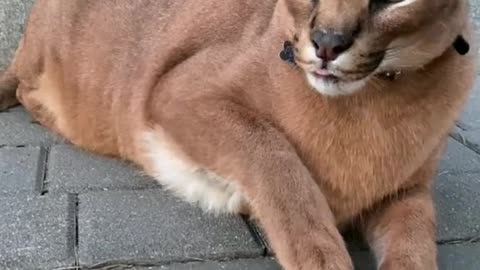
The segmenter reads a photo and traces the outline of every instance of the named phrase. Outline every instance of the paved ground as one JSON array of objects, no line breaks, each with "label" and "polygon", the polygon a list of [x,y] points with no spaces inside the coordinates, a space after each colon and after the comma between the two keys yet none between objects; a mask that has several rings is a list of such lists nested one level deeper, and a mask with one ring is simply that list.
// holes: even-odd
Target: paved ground
[{"label": "paved ground", "polygon": [[[0,114],[0,269],[81,269],[225,270],[279,270],[258,230],[254,225],[239,217],[214,217],[206,215],[166,193],[149,178],[141,175],[131,166],[82,152],[64,143],[33,122],[20,107]],[[438,173],[435,194],[439,221],[438,232],[439,260],[442,270],[480,270],[480,152],[480,79],[468,107],[452,133],[448,150],[443,159]],[[23,17],[29,6],[29,0],[1,0],[0,5],[0,67],[5,64],[22,30]],[[359,270],[374,270],[369,254],[362,246],[351,242],[351,252]],[[479,0],[472,1],[476,20],[480,23]]]}]

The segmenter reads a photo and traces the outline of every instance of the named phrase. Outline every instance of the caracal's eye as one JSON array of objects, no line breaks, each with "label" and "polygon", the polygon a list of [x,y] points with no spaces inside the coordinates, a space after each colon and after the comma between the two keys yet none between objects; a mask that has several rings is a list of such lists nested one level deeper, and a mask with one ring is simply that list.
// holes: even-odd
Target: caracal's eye
[{"label": "caracal's eye", "polygon": [[405,1],[403,0],[371,0],[371,3],[374,4],[385,4],[383,5],[393,4]]},{"label": "caracal's eye", "polygon": [[390,5],[396,4],[402,2],[406,1],[404,0],[370,0],[370,8],[373,12],[384,9]]}]

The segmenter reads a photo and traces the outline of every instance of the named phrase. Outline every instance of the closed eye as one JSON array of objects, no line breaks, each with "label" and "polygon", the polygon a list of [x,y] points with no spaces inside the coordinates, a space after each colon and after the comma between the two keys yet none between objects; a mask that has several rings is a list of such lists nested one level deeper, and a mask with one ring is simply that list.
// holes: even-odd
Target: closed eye
[{"label": "closed eye", "polygon": [[379,4],[391,4],[398,3],[403,1],[405,0],[371,0],[371,2]]},{"label": "closed eye", "polygon": [[[370,0],[370,4],[369,4],[371,12],[375,12],[385,8],[391,5],[399,3],[404,2],[405,0],[374,0]],[[415,0],[406,0],[407,1],[407,2],[411,2]]]}]

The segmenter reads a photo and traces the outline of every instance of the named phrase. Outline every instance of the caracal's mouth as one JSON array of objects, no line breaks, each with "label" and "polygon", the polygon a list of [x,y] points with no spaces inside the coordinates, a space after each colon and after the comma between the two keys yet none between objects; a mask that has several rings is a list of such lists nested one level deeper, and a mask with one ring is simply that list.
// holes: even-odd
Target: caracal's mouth
[{"label": "caracal's mouth", "polygon": [[383,60],[383,57],[367,60],[361,59],[363,62],[359,64],[354,63],[359,60],[350,53],[345,53],[331,60],[322,59],[316,55],[316,50],[312,46],[308,46],[301,50],[296,50],[299,52],[294,55],[294,61],[304,72],[308,82],[313,89],[322,94],[329,96],[341,96],[354,94],[362,89],[370,77],[374,75]]},{"label": "caracal's mouth", "polygon": [[325,95],[330,96],[340,96],[351,95],[361,90],[365,85],[366,79],[354,80],[345,80],[338,76],[332,74],[324,75],[317,72],[307,72],[306,74],[307,80],[311,87],[318,92]]},{"label": "caracal's mouth", "polygon": [[316,79],[326,81],[324,82],[332,83],[336,83],[341,80],[340,79],[338,76],[333,74],[333,73],[326,69],[317,69],[310,73],[316,78]]},{"label": "caracal's mouth", "polygon": [[353,94],[362,89],[369,76],[369,74],[356,78],[352,79],[342,75],[341,72],[330,71],[329,69],[323,68],[309,68],[307,69],[303,68],[306,75],[307,80],[311,87],[316,91],[322,94],[329,96],[342,96],[349,95]]}]

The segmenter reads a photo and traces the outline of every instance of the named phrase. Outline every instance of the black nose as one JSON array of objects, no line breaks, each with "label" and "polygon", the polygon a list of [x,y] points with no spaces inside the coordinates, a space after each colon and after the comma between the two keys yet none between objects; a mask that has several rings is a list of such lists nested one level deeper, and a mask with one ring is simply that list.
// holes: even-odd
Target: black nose
[{"label": "black nose", "polygon": [[311,35],[312,42],[316,49],[316,53],[319,58],[325,61],[332,61],[336,59],[339,55],[347,50],[352,46],[353,42],[353,38],[351,35],[347,35],[339,33],[327,32],[326,31],[316,30]]}]

